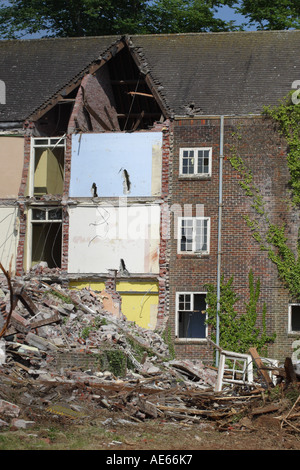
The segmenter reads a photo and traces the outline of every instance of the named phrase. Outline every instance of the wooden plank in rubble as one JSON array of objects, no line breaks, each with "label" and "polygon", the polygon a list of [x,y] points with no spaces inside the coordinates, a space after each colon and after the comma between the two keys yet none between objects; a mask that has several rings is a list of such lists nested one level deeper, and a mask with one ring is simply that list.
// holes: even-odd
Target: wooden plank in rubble
[{"label": "wooden plank in rubble", "polygon": [[256,349],[256,348],[253,347],[249,349],[249,353],[250,353],[253,359],[253,360],[257,367],[260,374],[264,380],[268,388],[273,387],[274,385],[271,378],[268,373]]}]

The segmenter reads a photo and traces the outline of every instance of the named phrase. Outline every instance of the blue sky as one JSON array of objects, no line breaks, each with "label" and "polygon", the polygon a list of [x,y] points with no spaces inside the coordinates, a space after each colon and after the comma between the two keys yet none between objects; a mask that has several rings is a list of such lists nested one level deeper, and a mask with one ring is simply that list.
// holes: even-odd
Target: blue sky
[{"label": "blue sky", "polygon": [[[235,20],[237,25],[239,25],[246,22],[246,21],[245,17],[239,14],[236,14],[233,9],[227,6],[226,6],[219,8],[219,12],[216,16],[226,21]],[[249,28],[244,28],[247,29],[251,29]]]}]

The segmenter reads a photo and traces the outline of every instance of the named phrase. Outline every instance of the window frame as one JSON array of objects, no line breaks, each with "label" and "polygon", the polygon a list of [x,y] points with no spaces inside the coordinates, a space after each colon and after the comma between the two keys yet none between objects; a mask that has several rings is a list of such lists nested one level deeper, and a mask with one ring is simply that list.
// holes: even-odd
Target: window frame
[{"label": "window frame", "polygon": [[[212,147],[181,147],[179,153],[179,174],[180,178],[210,178],[212,174]],[[194,165],[194,172],[192,173],[183,173],[183,158],[184,160],[183,153],[186,151],[190,152],[193,151],[194,153],[194,157],[196,161]],[[195,167],[198,170],[198,159],[199,157],[198,152],[201,151],[209,151],[209,156],[208,173],[203,172],[201,173],[197,173],[199,172],[195,171]]]},{"label": "window frame", "polygon": [[[28,270],[32,269],[33,241],[33,226],[36,224],[60,224],[62,230],[63,226],[63,215],[62,206],[58,205],[49,206],[41,205],[32,205],[28,208],[27,217],[27,229],[26,234],[27,232],[26,238],[27,242],[26,253],[26,269]],[[52,210],[61,210],[61,218],[57,219],[49,219],[48,213]],[[36,210],[45,211],[45,215],[46,215],[45,219],[40,219],[34,218],[33,213]],[[62,238],[61,243],[62,245]]]},{"label": "window frame", "polygon": [[[182,217],[178,217],[177,222],[177,254],[196,255],[209,255],[210,251],[210,217],[202,217],[197,216],[193,217],[188,217],[184,216]],[[181,247],[182,235],[182,220],[193,220],[193,229],[192,246],[192,250],[186,250],[182,251]],[[203,221],[206,220],[207,222],[207,238],[206,242],[207,248],[206,250],[196,250],[196,225],[199,220]]]},{"label": "window frame", "polygon": [[[31,137],[30,164],[29,173],[28,190],[28,194],[30,197],[34,197],[35,167],[35,153],[36,149],[41,148],[45,148],[45,149],[49,148],[52,150],[57,147],[61,147],[64,148],[64,159],[66,152],[66,137],[64,134],[63,136],[53,137]],[[63,179],[65,179],[65,161],[64,166],[63,172],[64,171]],[[38,143],[38,141],[43,141],[46,143]]]},{"label": "window frame", "polygon": [[[205,337],[194,338],[186,337],[179,337],[179,312],[194,312],[194,301],[195,295],[201,295],[206,296],[208,292],[202,292],[196,291],[198,292],[188,291],[176,291],[175,308],[175,338],[177,342],[187,342],[185,341],[194,342],[202,342],[207,341],[208,333],[208,324],[205,325]],[[179,299],[180,295],[190,295],[190,310],[179,310]],[[207,319],[207,312],[205,315],[205,322]],[[207,310],[207,303],[206,308]]]},{"label": "window frame", "polygon": [[300,333],[300,329],[295,331],[296,330],[292,330],[292,308],[293,306],[297,306],[300,307],[300,303],[290,303],[288,306],[288,334],[297,335],[299,335]]}]

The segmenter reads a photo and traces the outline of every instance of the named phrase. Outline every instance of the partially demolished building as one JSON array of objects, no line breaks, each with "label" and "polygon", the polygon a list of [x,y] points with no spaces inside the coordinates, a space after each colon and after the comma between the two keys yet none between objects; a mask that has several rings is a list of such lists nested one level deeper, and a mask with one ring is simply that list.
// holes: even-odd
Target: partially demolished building
[{"label": "partially demolished building", "polygon": [[8,270],[9,264],[16,276],[39,275],[55,281],[60,280],[75,288],[90,286],[103,294],[107,309],[116,315],[122,314],[143,327],[151,329],[169,327],[178,357],[199,358],[210,362],[212,352],[208,345],[209,328],[206,322],[206,284],[216,284],[220,272],[226,279],[234,275],[236,289],[240,298],[237,308],[243,314],[248,293],[248,275],[251,268],[255,277],[261,279],[261,300],[267,304],[267,330],[278,334],[271,353],[278,358],[291,354],[292,345],[300,330],[300,308],[281,283],[275,267],[253,238],[243,216],[253,214],[252,203],[239,186],[237,174],[228,160],[234,146],[249,167],[266,201],[269,217],[275,222],[287,223],[290,245],[296,249],[299,216],[287,201],[289,174],[285,159],[287,148],[271,121],[262,117],[263,105],[274,105],[289,92],[299,76],[300,31],[100,37],[0,41],[1,82],[5,85],[0,107],[0,149],[1,173],[0,198],[0,261]]}]

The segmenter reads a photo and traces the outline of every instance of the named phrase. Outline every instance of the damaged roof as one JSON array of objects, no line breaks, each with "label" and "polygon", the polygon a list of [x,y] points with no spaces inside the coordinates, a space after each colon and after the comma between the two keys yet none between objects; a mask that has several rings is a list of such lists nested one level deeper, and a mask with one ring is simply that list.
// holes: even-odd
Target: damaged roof
[{"label": "damaged roof", "polygon": [[83,75],[88,66],[96,61],[120,38],[108,36],[99,38],[92,37],[84,38],[57,38],[26,40],[8,40],[0,41],[0,79],[6,84],[6,105],[0,104],[0,121],[24,121],[30,114],[76,78]]},{"label": "damaged roof", "polygon": [[[292,89],[293,82],[300,79],[300,30],[268,31],[217,33],[200,33],[161,35],[137,35],[126,37],[126,41],[144,73],[149,74],[164,105],[169,117],[196,115],[233,115],[260,114],[264,105],[275,104]],[[103,57],[107,51],[112,49],[123,38],[114,36],[103,37],[63,38],[0,41],[0,79],[6,84],[6,104],[0,104],[0,122],[23,121],[75,78],[83,76],[89,65]]]}]

